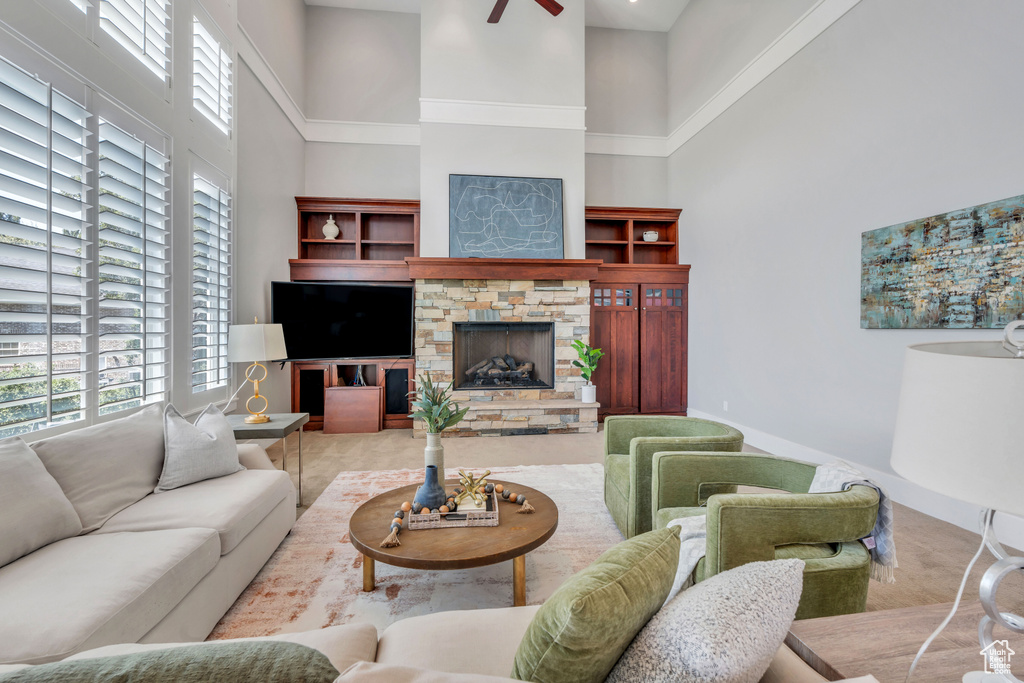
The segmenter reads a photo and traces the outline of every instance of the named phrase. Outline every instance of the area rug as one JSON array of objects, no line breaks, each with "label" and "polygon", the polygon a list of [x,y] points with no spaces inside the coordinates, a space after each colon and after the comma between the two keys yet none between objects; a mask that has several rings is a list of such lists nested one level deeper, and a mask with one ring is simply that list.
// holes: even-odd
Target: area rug
[{"label": "area rug", "polygon": [[[400,618],[451,610],[510,606],[512,602],[512,562],[472,569],[445,571],[410,570],[376,562],[376,591],[362,592],[362,558],[349,541],[347,522],[356,508],[370,498],[393,488],[422,481],[422,470],[396,470],[376,472],[342,472],[296,523],[293,530],[210,635],[210,639],[238,638],[315,629],[350,622],[369,622],[381,630]],[[603,552],[623,539],[603,502],[603,467],[599,464],[503,467],[492,469],[492,478],[519,483],[544,492],[558,505],[559,519],[556,532],[547,542],[526,556],[527,604],[540,604],[573,574],[587,566]],[[381,520],[381,539],[387,535],[388,520]],[[458,468],[448,467],[450,477]]]}]

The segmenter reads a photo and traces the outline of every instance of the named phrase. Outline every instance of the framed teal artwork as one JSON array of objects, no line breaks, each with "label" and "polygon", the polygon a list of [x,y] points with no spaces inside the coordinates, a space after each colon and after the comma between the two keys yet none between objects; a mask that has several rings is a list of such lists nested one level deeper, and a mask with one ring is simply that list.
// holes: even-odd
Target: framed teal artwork
[{"label": "framed teal artwork", "polygon": [[1024,315],[1024,199],[1023,195],[862,233],[861,304],[861,328],[1000,328]]}]

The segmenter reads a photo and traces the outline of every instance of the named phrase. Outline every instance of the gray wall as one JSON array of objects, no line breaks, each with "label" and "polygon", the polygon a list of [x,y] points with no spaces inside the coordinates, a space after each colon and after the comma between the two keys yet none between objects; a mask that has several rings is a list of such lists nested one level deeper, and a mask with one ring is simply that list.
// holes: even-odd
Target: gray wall
[{"label": "gray wall", "polygon": [[305,147],[305,194],[311,196],[370,198],[418,199],[420,195],[420,146],[322,143],[307,143]]},{"label": "gray wall", "polygon": [[588,132],[659,136],[667,136],[667,88],[668,42],[666,33],[587,27],[585,50],[586,103],[586,122]]},{"label": "gray wall", "polygon": [[264,0],[238,0],[238,21],[265,59],[296,104],[301,107],[306,97],[305,55],[307,42],[306,33],[306,6],[302,0],[275,0],[271,3]]},{"label": "gray wall", "polygon": [[[669,162],[669,202],[684,209],[681,225],[682,254],[692,265],[690,296],[690,407],[840,457],[887,472],[904,349],[910,343],[967,338],[998,339],[998,331],[860,330],[859,325],[860,232],[1024,193],[1024,138],[1020,137],[1024,92],[1018,87],[1024,48],[1017,31],[1024,23],[1024,4],[1013,0],[983,0],[967,3],[945,0],[863,1],[674,154]],[[709,32],[704,42],[714,45],[717,36]]]},{"label": "gray wall", "polygon": [[670,86],[668,113],[670,133],[703,105],[809,9],[816,4],[816,0],[691,0],[668,33],[668,75]]},{"label": "gray wall", "polygon": [[[238,60],[237,100],[238,162],[234,216],[235,236],[235,323],[249,323],[255,315],[262,321],[270,322],[270,281],[289,280],[288,258],[297,258],[294,196],[304,194],[304,144],[302,138],[243,60]],[[268,396],[270,412],[290,412],[290,370],[268,365],[267,384],[261,387],[261,394]],[[244,376],[244,365],[236,366],[235,380],[239,383]],[[243,388],[240,398],[244,401],[251,391]]]},{"label": "gray wall", "polygon": [[663,157],[651,157],[587,154],[585,158],[586,188],[585,205],[592,206],[664,207],[670,204],[668,197],[668,160]]},{"label": "gray wall", "polygon": [[418,15],[412,14],[309,6],[306,11],[305,73],[307,83],[304,112],[308,119],[384,123],[417,123],[419,118],[420,21]]}]

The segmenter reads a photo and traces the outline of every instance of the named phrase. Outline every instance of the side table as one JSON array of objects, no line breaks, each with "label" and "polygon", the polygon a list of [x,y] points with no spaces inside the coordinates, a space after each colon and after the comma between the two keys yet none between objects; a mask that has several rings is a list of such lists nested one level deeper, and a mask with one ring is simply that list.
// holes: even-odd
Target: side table
[{"label": "side table", "polygon": [[227,415],[228,420],[233,430],[236,440],[251,439],[274,439],[283,441],[282,470],[287,471],[287,444],[286,437],[294,431],[298,431],[298,491],[296,507],[301,507],[302,500],[302,426],[309,421],[309,413],[286,413],[282,414],[268,414],[269,422],[254,424],[244,423],[245,415]]}]

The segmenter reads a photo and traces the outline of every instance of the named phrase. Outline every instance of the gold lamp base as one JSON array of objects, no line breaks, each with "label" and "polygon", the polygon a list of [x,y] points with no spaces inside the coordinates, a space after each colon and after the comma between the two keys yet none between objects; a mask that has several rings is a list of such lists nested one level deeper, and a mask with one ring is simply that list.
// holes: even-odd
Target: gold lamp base
[{"label": "gold lamp base", "polygon": [[[250,415],[245,418],[244,422],[248,424],[260,424],[269,422],[270,418],[264,414],[269,405],[266,397],[260,395],[259,390],[259,382],[264,380],[268,374],[265,366],[258,362],[255,362],[246,369],[246,379],[254,383],[254,395],[247,400],[246,404],[246,408]],[[252,411],[249,404],[254,400],[263,400],[263,408],[259,411]],[[254,373],[261,368],[263,372],[262,377],[256,378]]]}]

